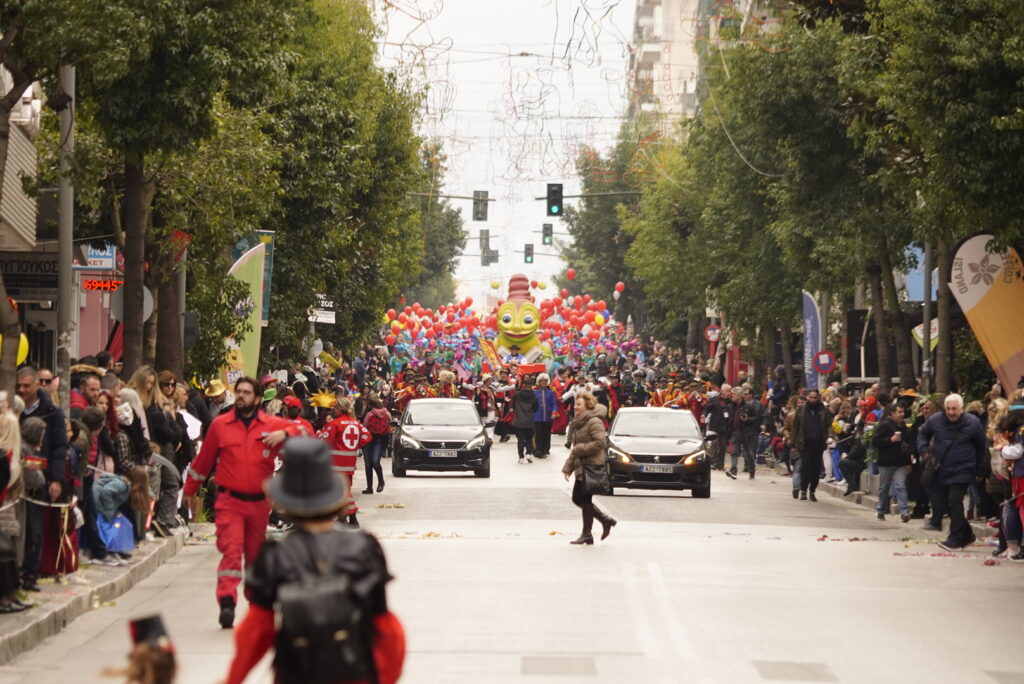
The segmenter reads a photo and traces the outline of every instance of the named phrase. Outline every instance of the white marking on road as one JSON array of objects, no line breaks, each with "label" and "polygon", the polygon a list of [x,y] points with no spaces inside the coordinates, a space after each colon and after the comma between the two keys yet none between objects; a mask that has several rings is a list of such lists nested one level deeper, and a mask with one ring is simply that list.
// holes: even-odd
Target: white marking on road
[{"label": "white marking on road", "polygon": [[647,610],[643,604],[636,569],[632,563],[623,563],[622,565],[627,607],[630,613],[636,637],[645,657],[656,658],[661,656],[661,651],[647,615]]},{"label": "white marking on road", "polygon": [[655,602],[668,629],[668,633],[674,652],[681,658],[685,660],[696,660],[695,650],[672,606],[671,597],[668,592],[660,565],[656,562],[648,562],[647,567],[651,580],[651,588],[654,594]]}]

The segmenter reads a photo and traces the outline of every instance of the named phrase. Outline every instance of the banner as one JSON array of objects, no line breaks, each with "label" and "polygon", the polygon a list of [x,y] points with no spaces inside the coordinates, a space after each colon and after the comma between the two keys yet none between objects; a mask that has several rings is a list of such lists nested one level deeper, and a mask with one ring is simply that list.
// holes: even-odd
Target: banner
[{"label": "banner", "polygon": [[261,321],[266,245],[261,242],[242,254],[227,273],[247,285],[249,292],[247,297],[235,304],[234,314],[248,319],[251,329],[239,343],[233,338],[227,338],[228,352],[222,378],[230,388],[243,374],[255,378],[258,372],[261,335]]},{"label": "banner", "polygon": [[1013,248],[998,254],[988,252],[987,248],[993,236],[989,234],[981,234],[965,240],[954,252],[949,279],[949,286],[997,377],[1008,395],[1012,394],[1024,374],[1024,272],[1020,256]]},{"label": "banner", "polygon": [[820,341],[821,322],[820,311],[814,295],[806,291],[802,291],[803,346],[803,360],[804,382],[806,389],[819,389],[818,375],[813,366],[814,357],[819,349]]},{"label": "banner", "polygon": [[[938,318],[932,318],[930,326],[930,338],[929,351],[934,351],[938,342]],[[914,340],[920,347],[924,348],[924,324],[923,323],[914,327],[911,332]]]},{"label": "banner", "polygon": [[262,289],[262,300],[260,325],[264,327],[268,326],[273,264],[273,260],[275,245],[275,231],[257,230],[241,238],[236,244],[232,253],[233,258],[238,260],[244,252],[261,243],[266,246],[264,261],[264,277]]}]

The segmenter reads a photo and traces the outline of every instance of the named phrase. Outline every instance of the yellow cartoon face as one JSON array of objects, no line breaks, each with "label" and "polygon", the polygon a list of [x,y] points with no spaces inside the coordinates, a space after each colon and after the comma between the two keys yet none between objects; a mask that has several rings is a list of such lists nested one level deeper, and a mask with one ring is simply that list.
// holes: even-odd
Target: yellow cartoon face
[{"label": "yellow cartoon face", "polygon": [[506,302],[499,308],[497,316],[497,325],[502,334],[509,339],[515,341],[524,341],[534,336],[539,328],[540,320],[540,310],[531,302],[518,300]]}]

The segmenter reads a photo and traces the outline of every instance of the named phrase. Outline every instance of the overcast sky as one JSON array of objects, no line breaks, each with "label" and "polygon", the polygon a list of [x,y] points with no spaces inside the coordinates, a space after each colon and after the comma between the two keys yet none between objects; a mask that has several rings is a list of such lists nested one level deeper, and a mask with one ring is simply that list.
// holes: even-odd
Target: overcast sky
[{"label": "overcast sky", "polygon": [[[578,148],[586,143],[603,150],[613,145],[625,107],[628,44],[632,31],[635,0],[401,0],[377,3],[378,19],[384,27],[383,64],[408,70],[417,82],[430,84],[421,132],[427,138],[441,140],[447,159],[446,194],[471,196],[474,190],[488,190],[491,199],[488,222],[472,222],[471,201],[450,200],[462,209],[469,240],[455,277],[460,281],[459,295],[483,302],[493,280],[500,280],[502,297],[510,275],[521,272],[543,282],[565,267],[554,251],[541,245],[541,223],[553,222],[556,233],[565,231],[559,221],[545,216],[545,203],[533,198],[543,196],[548,182],[564,182],[566,195],[579,191],[573,163]],[[491,231],[491,248],[500,250],[500,262],[486,268],[480,266],[478,235],[481,227]],[[523,244],[533,242],[537,256],[533,265],[523,264]]]}]

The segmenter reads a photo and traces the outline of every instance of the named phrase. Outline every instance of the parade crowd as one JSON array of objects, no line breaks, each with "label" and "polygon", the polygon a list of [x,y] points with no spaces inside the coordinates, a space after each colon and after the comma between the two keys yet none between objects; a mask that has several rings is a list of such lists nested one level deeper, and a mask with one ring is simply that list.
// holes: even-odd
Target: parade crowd
[{"label": "parade crowd", "polygon": [[[970,520],[985,521],[998,531],[998,554],[1022,562],[1020,493],[1024,488],[1024,390],[1005,398],[997,385],[984,399],[966,404],[960,395],[926,395],[909,386],[888,394],[872,387],[793,391],[781,366],[756,387],[742,370],[730,385],[717,365],[649,341],[619,335],[602,354],[593,349],[552,362],[528,364],[513,346],[496,365],[484,355],[455,355],[445,350],[379,343],[346,357],[327,344],[315,362],[269,372],[245,388],[215,379],[201,385],[146,366],[123,379],[108,353],[80,359],[72,369],[70,416],[55,405],[56,378],[48,369],[19,368],[16,397],[0,397],[0,492],[0,612],[17,612],[31,606],[23,590],[36,591],[41,577],[74,577],[80,561],[116,567],[130,562],[135,545],[148,537],[167,536],[192,517],[246,516],[246,506],[258,502],[256,518],[263,514],[262,478],[274,473],[216,470],[217,453],[233,442],[231,425],[267,420],[259,435],[280,434],[250,447],[267,457],[289,436],[320,437],[330,448],[332,467],[349,485],[339,519],[358,528],[356,491],[367,497],[386,487],[382,459],[388,456],[391,423],[413,398],[444,397],[470,400],[501,442],[515,439],[519,464],[550,456],[553,436],[564,434],[577,409],[576,398],[589,394],[607,426],[622,406],[654,406],[690,410],[706,431],[711,465],[731,477],[756,477],[760,463],[791,476],[793,499],[814,502],[821,479],[845,484],[847,496],[861,489],[863,472],[877,474],[877,516],[884,520],[894,499],[902,522],[923,518],[926,530],[949,530],[943,545],[954,550],[974,542]],[[218,598],[232,607],[243,568],[241,554],[220,568]],[[245,560],[255,558],[265,525],[246,532]],[[210,434],[215,417],[235,412],[241,421],[226,421]],[[361,456],[366,486],[354,485]],[[281,528],[288,524],[274,514],[269,524]]]}]

